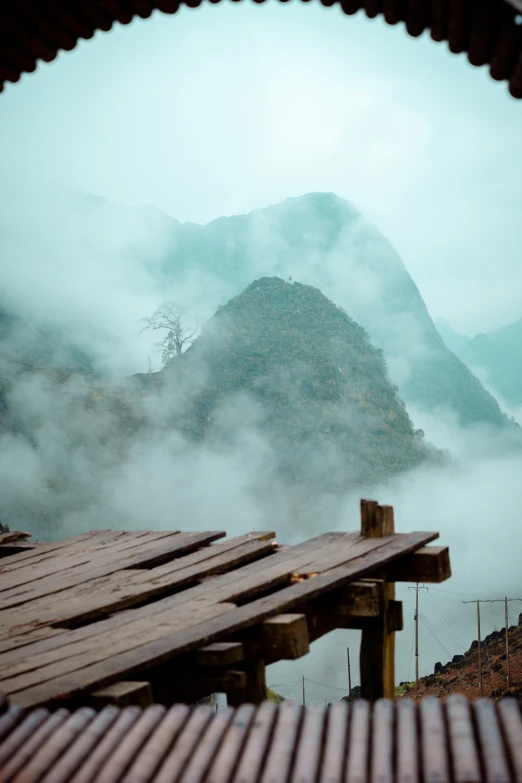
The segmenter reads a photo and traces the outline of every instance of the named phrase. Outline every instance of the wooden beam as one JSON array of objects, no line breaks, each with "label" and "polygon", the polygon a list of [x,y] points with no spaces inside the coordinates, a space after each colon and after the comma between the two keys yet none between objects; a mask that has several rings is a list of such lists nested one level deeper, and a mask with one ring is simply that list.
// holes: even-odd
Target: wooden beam
[{"label": "wooden beam", "polygon": [[419,582],[437,584],[451,578],[451,567],[448,547],[438,546],[425,546],[413,553],[390,564],[386,570],[387,580],[394,582]]},{"label": "wooden beam", "polygon": [[152,704],[153,702],[152,690],[149,682],[132,682],[122,681],[114,684],[88,695],[86,699],[87,706],[90,706],[96,709],[100,709],[110,704],[121,708],[129,706],[137,706],[144,708]]},{"label": "wooden beam", "polygon": [[209,668],[229,666],[244,660],[245,656],[244,646],[239,642],[216,642],[199,649],[191,658],[193,665],[200,667],[211,667]]},{"label": "wooden beam", "polygon": [[293,660],[306,655],[309,651],[309,639],[307,619],[306,614],[281,614],[264,621],[261,625],[261,643],[264,656],[268,661],[285,660]]},{"label": "wooden beam", "polygon": [[[394,583],[384,583],[381,595],[381,603],[378,622],[372,623],[372,627],[363,629],[360,650],[360,674],[362,698],[374,701],[380,698],[394,698],[395,692],[394,670],[395,666],[395,645],[394,630],[398,622]],[[374,501],[361,499],[361,534],[369,538],[391,536],[395,533],[393,506],[380,506]],[[402,625],[402,605],[400,622]]]},{"label": "wooden beam", "polygon": [[310,643],[338,628],[362,629],[374,627],[376,621],[380,615],[382,599],[381,595],[384,588],[384,582],[380,580],[361,580],[346,585],[321,598],[318,599],[301,608],[307,614]]}]

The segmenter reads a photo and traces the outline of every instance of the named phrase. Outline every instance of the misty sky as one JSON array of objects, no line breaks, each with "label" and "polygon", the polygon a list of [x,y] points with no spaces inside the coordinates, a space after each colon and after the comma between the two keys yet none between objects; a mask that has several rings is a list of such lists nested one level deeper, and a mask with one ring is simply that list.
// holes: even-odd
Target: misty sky
[{"label": "misty sky", "polygon": [[522,199],[522,103],[509,98],[506,85],[493,82],[485,69],[478,70],[426,36],[413,41],[401,26],[390,28],[383,21],[344,16],[338,8],[271,3],[207,6],[194,10],[184,8],[173,17],[159,14],[96,36],[7,88],[0,98],[0,180],[57,181],[128,204],[154,204],[180,220],[207,222],[218,216],[240,213],[310,191],[333,191],[357,205],[392,241],[414,277],[434,317],[447,317],[456,328],[473,334],[521,318],[520,210]]}]

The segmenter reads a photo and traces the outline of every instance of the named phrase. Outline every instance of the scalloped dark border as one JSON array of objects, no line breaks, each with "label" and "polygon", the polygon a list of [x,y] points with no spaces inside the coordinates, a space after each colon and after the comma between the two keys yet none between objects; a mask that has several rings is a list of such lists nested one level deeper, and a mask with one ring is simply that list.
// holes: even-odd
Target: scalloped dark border
[{"label": "scalloped dark border", "polygon": [[[514,7],[504,0],[319,0],[323,5],[329,7],[338,4],[348,16],[363,10],[370,19],[382,14],[387,24],[394,25],[403,22],[410,36],[417,37],[428,29],[433,40],[438,42],[447,41],[452,53],[466,52],[470,63],[475,66],[488,65],[492,79],[508,82],[510,95],[518,99],[522,97],[522,17]],[[156,10],[169,14],[175,13],[182,4],[195,9],[203,0],[158,0],[154,3],[150,0],[0,0],[0,92],[6,82],[17,82],[22,74],[35,71],[39,61],[52,61],[62,49],[68,51],[74,49],[79,39],[91,39],[97,30],[109,31],[115,22],[128,25],[135,17],[147,18]],[[221,0],[208,0],[214,4]],[[266,0],[253,0],[259,3]]]}]

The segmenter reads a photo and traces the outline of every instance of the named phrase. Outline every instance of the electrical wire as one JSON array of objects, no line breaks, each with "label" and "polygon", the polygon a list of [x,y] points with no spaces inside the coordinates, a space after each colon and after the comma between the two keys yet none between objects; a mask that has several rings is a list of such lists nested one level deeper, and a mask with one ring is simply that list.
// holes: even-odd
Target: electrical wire
[{"label": "electrical wire", "polygon": [[448,622],[444,616],[441,610],[438,606],[434,598],[430,593],[429,588],[426,594],[431,607],[433,608],[438,620],[441,624],[443,633],[449,641],[460,649],[465,650],[466,646],[456,635],[451,628]]},{"label": "electrical wire", "polygon": [[304,678],[305,682],[309,682],[319,686],[323,687],[340,691],[344,693],[348,692],[347,691],[347,688],[342,688],[338,686],[333,686],[315,681],[307,678]]},{"label": "electrical wire", "polygon": [[451,655],[444,646],[431,626],[424,616],[419,613],[419,617],[423,622],[434,637],[438,643],[444,651],[448,658],[451,658]]}]

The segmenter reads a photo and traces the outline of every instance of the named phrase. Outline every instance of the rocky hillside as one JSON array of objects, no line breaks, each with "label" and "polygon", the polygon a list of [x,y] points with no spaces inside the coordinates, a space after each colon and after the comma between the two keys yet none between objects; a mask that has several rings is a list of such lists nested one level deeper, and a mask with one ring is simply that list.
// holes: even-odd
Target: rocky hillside
[{"label": "rocky hillside", "polygon": [[191,411],[185,414],[183,428],[194,438],[220,444],[232,441],[253,429],[269,442],[277,463],[274,468],[278,476],[307,486],[335,491],[382,480],[427,461],[440,462],[443,455],[424,441],[422,432],[414,430],[403,402],[388,378],[382,352],[373,346],[365,330],[315,288],[274,278],[260,278],[219,310],[205,326],[201,335],[185,353],[165,370],[165,377],[177,388],[190,388],[189,379],[203,378],[202,385],[192,400]]},{"label": "rocky hillside", "polygon": [[206,225],[172,223],[168,251],[149,268],[165,284],[181,283],[196,274],[199,282],[210,290],[220,287],[232,295],[259,276],[293,277],[318,288],[366,329],[375,345],[383,349],[391,375],[406,401],[424,409],[448,408],[457,413],[462,424],[471,425],[480,422],[497,427],[509,426],[497,403],[461,360],[449,351],[434,325],[419,291],[400,258],[386,238],[349,203],[331,193],[312,193],[243,215],[220,218]]},{"label": "rocky hillside", "polygon": [[[518,698],[522,698],[522,614],[518,624],[509,628],[509,659],[511,688],[507,687],[506,664],[505,629],[494,631],[486,636],[481,645],[481,658],[484,696],[495,700],[509,695]],[[433,674],[420,679],[418,683],[400,683],[397,689],[399,698],[407,697],[416,699],[428,696],[434,696],[443,698],[455,693],[463,694],[471,699],[479,698],[478,655],[478,643],[476,639],[464,655],[455,655],[451,661],[445,664],[437,663]]]}]

